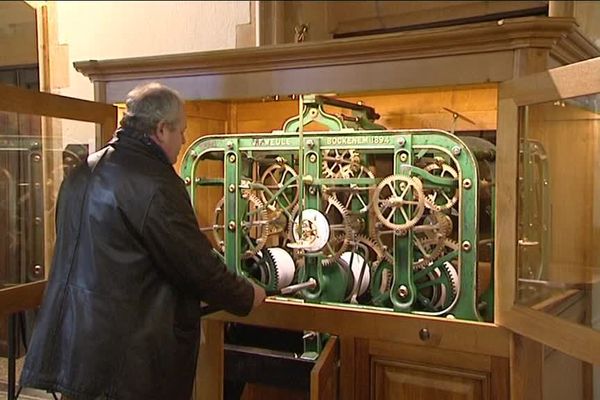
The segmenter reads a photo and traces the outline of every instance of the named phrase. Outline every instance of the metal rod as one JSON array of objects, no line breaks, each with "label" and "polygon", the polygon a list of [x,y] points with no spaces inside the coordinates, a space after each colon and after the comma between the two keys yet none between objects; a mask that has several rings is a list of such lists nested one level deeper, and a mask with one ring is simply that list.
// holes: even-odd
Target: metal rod
[{"label": "metal rod", "polygon": [[16,338],[17,336],[15,331],[17,326],[16,322],[16,314],[12,313],[8,318],[8,379],[7,398],[10,400],[15,400],[16,376]]},{"label": "metal rod", "polygon": [[283,295],[287,294],[291,294],[299,291],[305,289],[312,289],[316,288],[317,284],[316,280],[314,278],[310,278],[308,281],[285,287],[279,290],[278,292]]}]

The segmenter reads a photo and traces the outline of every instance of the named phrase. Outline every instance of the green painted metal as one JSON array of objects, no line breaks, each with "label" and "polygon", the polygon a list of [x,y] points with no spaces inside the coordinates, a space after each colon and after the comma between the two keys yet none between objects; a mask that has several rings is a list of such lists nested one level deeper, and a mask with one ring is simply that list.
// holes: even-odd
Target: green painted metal
[{"label": "green painted metal", "polygon": [[[347,205],[348,215],[362,223],[356,230],[365,235],[387,234],[391,241],[387,253],[370,272],[371,277],[370,290],[355,303],[347,300],[352,281],[351,272],[337,261],[324,266],[325,254],[321,251],[299,253],[286,248],[289,253],[295,255],[297,264],[295,281],[300,282],[313,278],[319,283],[316,289],[302,291],[301,296],[305,301],[349,307],[381,309],[438,316],[453,316],[460,319],[483,320],[477,306],[481,302],[476,293],[478,250],[478,198],[479,182],[476,158],[467,145],[456,136],[441,130],[390,130],[356,131],[347,129],[347,121],[327,119],[322,109],[323,102],[308,100],[302,120],[296,116],[285,122],[283,132],[205,136],[192,143],[183,157],[181,176],[185,181],[193,203],[200,201],[196,193],[200,186],[223,183],[225,197],[225,260],[229,268],[239,274],[248,274],[241,260],[246,238],[239,225],[250,212],[241,191],[248,190],[263,193],[265,206],[270,211],[277,210],[289,222],[298,215],[284,208],[291,205],[283,199],[293,185],[300,185],[303,189],[300,209],[323,210],[326,194],[337,193],[345,199],[343,193],[360,193],[366,198],[389,175],[400,177],[389,185],[398,193],[403,191],[403,183],[412,178],[421,183],[423,192],[416,197],[412,193],[405,193],[403,206],[391,205],[394,212],[390,222],[397,225],[409,224],[415,215],[419,196],[456,196],[456,204],[443,212],[453,221],[453,240],[458,241],[434,260],[416,268],[415,261],[426,256],[417,245],[421,239],[438,245],[435,240],[417,233],[413,228],[394,231],[380,226],[371,211],[366,212],[363,198],[351,197]],[[391,168],[385,175],[353,177],[326,177],[323,171],[323,153],[337,151],[354,150],[360,154],[358,164],[370,167],[376,160],[387,159]],[[282,182],[277,188],[269,189],[254,176],[252,166],[274,163],[277,157],[284,158],[285,163],[298,172],[297,176]],[[224,163],[224,177],[222,181],[197,176],[198,166],[202,160],[220,158]],[[293,131],[313,118],[310,110],[316,110],[317,117],[336,130],[324,132],[303,132],[302,138]],[[435,163],[455,166],[457,177],[436,175]],[[458,266],[457,294],[453,292],[454,278],[452,265]],[[432,304],[429,295],[434,287],[437,291],[437,304]],[[493,301],[493,291],[487,291],[484,301]],[[394,279],[385,284],[386,269]],[[369,207],[379,206],[371,200]],[[416,225],[424,225],[422,217]],[[362,255],[366,258],[370,255],[363,251]],[[294,154],[303,156],[301,161]],[[432,165],[429,171],[424,165]]]}]

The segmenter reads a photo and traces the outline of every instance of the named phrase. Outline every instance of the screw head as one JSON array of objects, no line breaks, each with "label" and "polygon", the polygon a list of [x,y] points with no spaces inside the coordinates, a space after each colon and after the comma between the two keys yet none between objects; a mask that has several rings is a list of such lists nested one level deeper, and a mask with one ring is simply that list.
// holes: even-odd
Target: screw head
[{"label": "screw head", "polygon": [[400,298],[404,299],[409,296],[409,291],[407,287],[405,285],[401,285],[398,290],[398,296],[399,294]]},{"label": "screw head", "polygon": [[33,161],[38,162],[41,160],[41,156],[39,154],[35,154],[33,157]]},{"label": "screw head", "polygon": [[311,187],[309,188],[309,192],[311,195],[315,195],[317,191],[315,187]]},{"label": "screw head", "polygon": [[401,153],[399,157],[400,161],[402,162],[406,162],[408,159],[408,155],[405,153]]},{"label": "screw head", "polygon": [[229,192],[231,193],[235,192],[235,186],[234,184],[230,184],[228,188]]},{"label": "screw head", "polygon": [[403,147],[406,143],[406,139],[403,137],[399,137],[397,141],[399,146]]},{"label": "screw head", "polygon": [[471,249],[471,243],[468,241],[463,241],[462,244],[462,248],[465,252],[469,252]]},{"label": "screw head", "polygon": [[37,276],[41,274],[43,269],[41,265],[35,265],[33,269],[33,274]]},{"label": "screw head", "polygon": [[463,187],[466,189],[470,189],[472,186],[472,182],[469,178],[463,180]]},{"label": "screw head", "polygon": [[236,161],[236,157],[235,154],[230,154],[228,159],[230,163],[232,163]]},{"label": "screw head", "polygon": [[229,141],[226,143],[227,149],[233,149],[233,143],[232,141]]},{"label": "screw head", "polygon": [[309,148],[313,148],[315,144],[314,140],[310,139],[309,138],[306,142],[306,144]]},{"label": "screw head", "polygon": [[419,332],[419,338],[423,341],[425,342],[429,340],[431,337],[430,331],[426,328],[422,328]]},{"label": "screw head", "polygon": [[231,220],[228,224],[228,229],[231,231],[235,231],[237,226],[235,221]]},{"label": "screw head", "polygon": [[452,154],[456,156],[460,155],[462,150],[461,149],[459,146],[454,146],[452,149]]},{"label": "screw head", "polygon": [[186,177],[184,180],[185,184],[189,186],[191,184],[191,180],[190,177]]},{"label": "screw head", "polygon": [[313,153],[309,155],[309,161],[313,163],[317,161],[317,155]]}]

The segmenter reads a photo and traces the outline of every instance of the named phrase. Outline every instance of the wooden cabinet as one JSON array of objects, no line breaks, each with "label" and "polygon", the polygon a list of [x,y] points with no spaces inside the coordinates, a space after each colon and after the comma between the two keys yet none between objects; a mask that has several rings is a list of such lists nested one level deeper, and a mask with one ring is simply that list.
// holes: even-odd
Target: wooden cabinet
[{"label": "wooden cabinet", "polygon": [[[272,299],[245,319],[219,313],[207,319],[198,375],[197,399],[219,399],[222,395],[223,367],[223,323],[234,322],[267,327],[326,332],[339,338],[339,369],[332,349],[314,369],[310,397],[350,400],[406,398],[489,399],[539,399],[563,393],[553,387],[562,368],[570,369],[560,376],[562,387],[591,398],[590,362],[600,363],[600,334],[575,322],[569,311],[581,306],[586,324],[592,325],[597,264],[578,263],[583,272],[575,282],[557,281],[582,295],[574,299],[565,290],[523,306],[518,301],[519,238],[518,232],[520,136],[526,106],[539,102],[559,101],[585,93],[599,93],[598,59],[545,72],[549,67],[574,63],[600,55],[598,48],[578,31],[573,20],[564,18],[529,17],[352,39],[159,57],[75,63],[77,68],[96,82],[96,96],[109,102],[122,102],[127,92],[142,80],[157,79],[179,90],[199,110],[216,109],[211,117],[201,116],[194,122],[203,133],[223,128],[223,134],[278,129],[285,118],[298,112],[286,96],[309,93],[328,93],[343,98],[371,102],[392,128],[422,128],[496,133],[497,151],[494,278],[494,316],[490,322],[472,322],[326,304],[314,304]],[[577,215],[593,215],[592,240],[586,239],[581,260],[594,260],[598,207],[590,204],[598,186],[590,186],[584,202],[591,209]],[[596,159],[596,165],[584,174],[587,179],[597,176],[597,159],[586,153],[586,162]],[[592,129],[586,143],[597,147],[597,124]],[[563,357],[560,353],[545,353],[545,344],[576,358]],[[200,207],[199,218],[210,218],[210,210]],[[555,276],[537,284],[552,286]],[[560,163],[562,172],[576,164]],[[563,142],[552,150],[558,152],[566,146]],[[466,118],[452,119],[457,113]]]}]

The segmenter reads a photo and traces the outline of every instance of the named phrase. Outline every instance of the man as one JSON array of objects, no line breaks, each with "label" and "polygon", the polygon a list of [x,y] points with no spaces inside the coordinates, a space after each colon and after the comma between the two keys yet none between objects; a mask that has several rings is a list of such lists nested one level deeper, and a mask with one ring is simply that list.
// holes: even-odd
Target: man
[{"label": "man", "polygon": [[210,243],[200,231],[183,182],[172,167],[183,144],[186,126],[183,102],[176,92],[159,84],[154,83],[135,88],[127,97],[127,111],[113,140],[100,151],[89,156],[87,162],[75,169],[62,184],[57,205],[57,237],[51,274],[21,377],[21,384],[64,394],[63,398],[82,400],[110,399],[129,400],[189,400],[194,379],[199,339],[200,300],[239,315],[245,315],[264,301],[265,293],[262,288],[228,271],[223,263],[212,253]]}]

